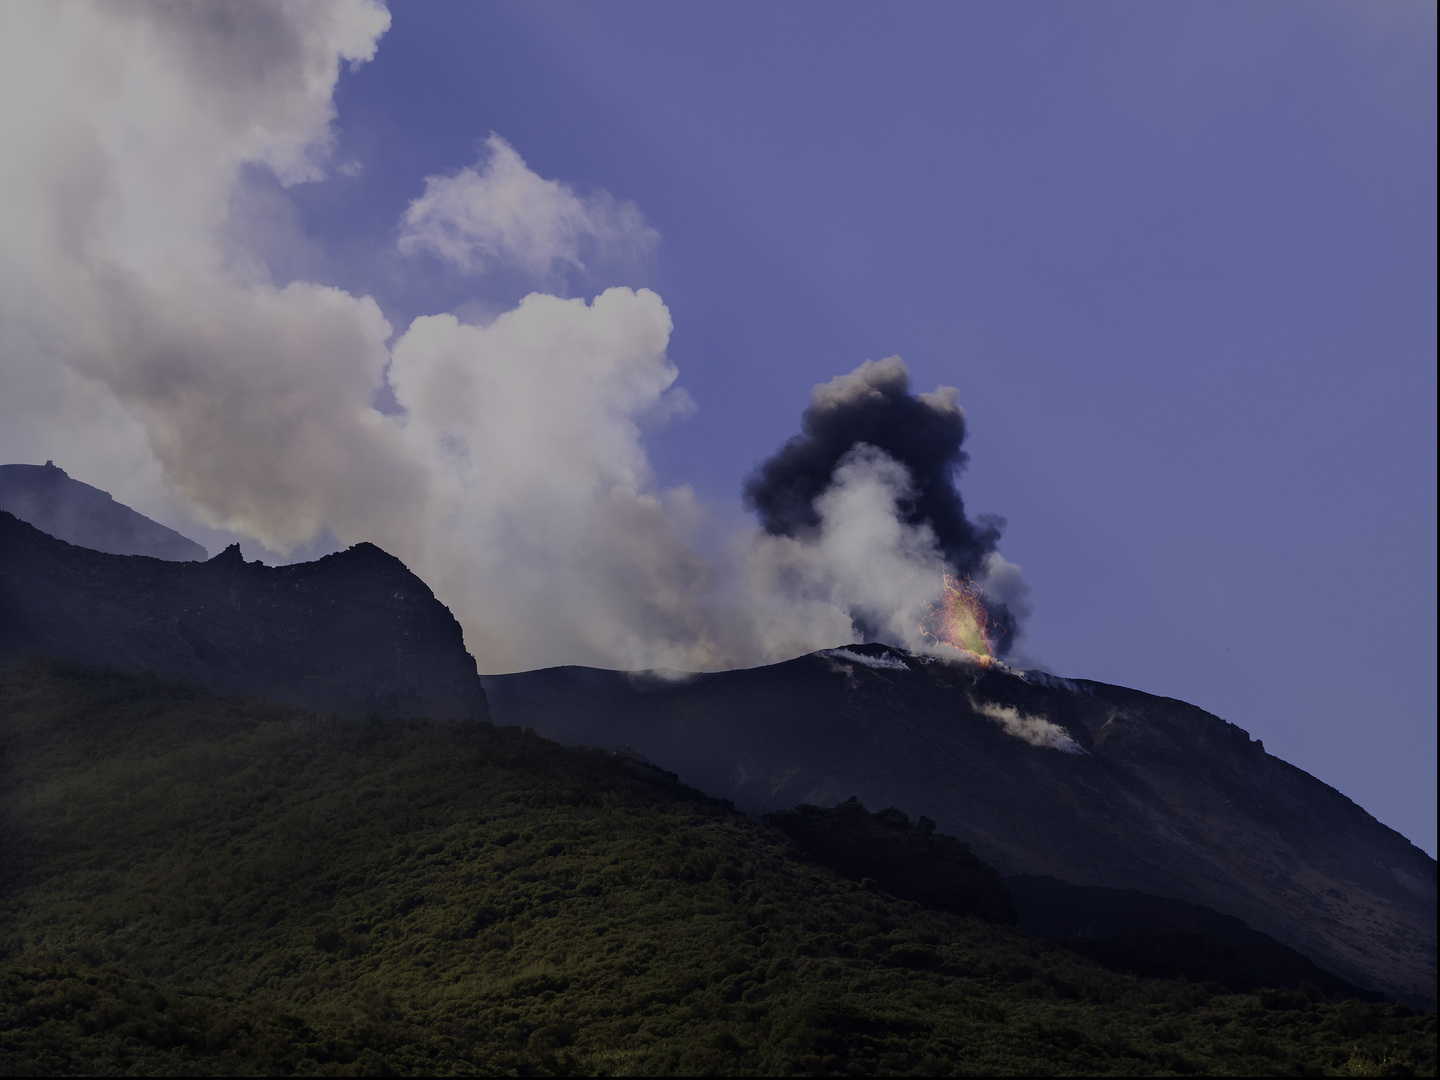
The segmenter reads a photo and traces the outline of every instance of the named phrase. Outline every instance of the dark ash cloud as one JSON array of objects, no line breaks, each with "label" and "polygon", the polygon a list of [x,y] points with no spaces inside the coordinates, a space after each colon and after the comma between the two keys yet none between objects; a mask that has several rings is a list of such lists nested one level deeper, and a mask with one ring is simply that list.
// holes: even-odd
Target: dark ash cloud
[{"label": "dark ash cloud", "polygon": [[[970,520],[955,480],[969,459],[962,447],[966,436],[966,418],[953,388],[942,387],[931,393],[912,394],[908,369],[898,356],[869,362],[816,388],[801,421],[801,430],[748,477],[742,490],[746,507],[756,513],[764,530],[773,535],[804,539],[815,534],[822,523],[816,501],[830,488],[842,459],[860,443],[875,447],[906,467],[914,488],[897,506],[905,525],[930,527],[946,565],[960,578],[983,578],[987,556],[996,550],[1005,522],[1001,517],[985,516]],[[1003,602],[987,596],[986,604],[997,632],[997,652],[1006,652],[1017,630],[1017,617]]]}]

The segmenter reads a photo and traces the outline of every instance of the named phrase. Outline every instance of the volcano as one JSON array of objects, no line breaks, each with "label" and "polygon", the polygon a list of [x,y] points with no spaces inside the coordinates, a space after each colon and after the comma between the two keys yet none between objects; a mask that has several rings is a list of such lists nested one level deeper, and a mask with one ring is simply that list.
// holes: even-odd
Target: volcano
[{"label": "volcano", "polygon": [[766,667],[707,674],[635,673],[568,667],[481,678],[453,615],[400,560],[367,543],[310,563],[273,567],[243,560],[236,546],[203,563],[107,553],[72,545],[0,511],[0,664],[35,656],[187,680],[222,693],[243,694],[351,715],[459,717],[523,726],[560,743],[622,749],[753,815],[839,805],[853,796],[873,810],[920,816],[1004,876],[1023,927],[1051,936],[1115,939],[1112,955],[1142,947],[1122,936],[1200,935],[1227,947],[1265,951],[1265,934],[1284,949],[1265,968],[1300,972],[1308,961],[1350,985],[1429,1010],[1436,998],[1436,862],[1339,792],[1269,753],[1242,729],[1185,702],[1102,683],[920,655],[874,643],[827,650]]},{"label": "volcano", "polygon": [[832,806],[854,795],[868,807],[894,807],[932,820],[1033,896],[1041,879],[1056,882],[1049,895],[1065,905],[1108,890],[1155,898],[1151,911],[1195,905],[1243,921],[1355,985],[1425,1008],[1434,1008],[1436,979],[1436,861],[1336,790],[1270,754],[1244,730],[1190,704],[1122,687],[922,656],[867,643],[760,668],[699,675],[635,674],[569,667],[484,678],[496,722],[525,726],[562,743],[624,748],[755,815],[803,805]]}]

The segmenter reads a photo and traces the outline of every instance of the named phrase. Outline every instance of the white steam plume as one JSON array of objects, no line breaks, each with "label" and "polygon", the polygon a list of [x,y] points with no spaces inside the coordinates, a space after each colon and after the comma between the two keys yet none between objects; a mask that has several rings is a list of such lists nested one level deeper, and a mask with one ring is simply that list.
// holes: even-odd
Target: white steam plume
[{"label": "white steam plume", "polygon": [[[754,663],[856,640],[856,617],[895,643],[921,649],[917,614],[939,589],[940,559],[928,528],[906,524],[896,510],[912,482],[903,465],[872,447],[855,447],[816,504],[822,526],[808,537],[737,536],[730,562],[702,559],[692,542],[707,517],[689,489],[656,490],[637,423],[688,407],[667,355],[671,317],[655,293],[614,288],[588,302],[535,294],[481,328],[442,314],[416,319],[397,340],[376,302],[314,281],[276,287],[231,215],[257,212],[244,198],[246,168],[267,167],[284,185],[318,179],[327,161],[339,64],[370,59],[390,17],[370,0],[242,0],[202,4],[12,2],[0,8],[0,461],[55,460],[74,474],[184,528],[186,514],[284,552],[327,530],[342,544],[373,540],[405,560],[456,611],[483,671],[566,663],[695,669]],[[495,135],[480,166],[429,180],[402,222],[401,245],[472,273],[501,263],[540,277],[654,246],[657,236],[633,205],[540,178]],[[400,413],[386,416],[372,406],[388,375]],[[986,565],[997,589],[1016,587],[1003,560]]]},{"label": "white steam plume", "polygon": [[[359,509],[371,497],[404,506],[424,482],[397,451],[398,435],[369,405],[383,372],[390,329],[374,302],[311,283],[278,289],[223,240],[229,204],[245,165],[265,165],[286,183],[317,177],[328,143],[339,62],[370,58],[390,18],[381,6],[359,0],[286,4],[247,1],[229,4],[6,4],[0,38],[0,398],[4,458],[49,457],[141,504],[161,502],[145,486],[163,484],[184,494],[209,522],[241,530],[274,547],[289,547],[326,525],[351,535],[374,528]],[[388,529],[374,539],[394,543]]]},{"label": "white steam plume", "polygon": [[535,294],[485,328],[467,326],[448,315],[418,318],[394,348],[393,380],[397,399],[409,415],[404,429],[409,447],[432,480],[431,511],[408,549],[429,582],[464,615],[470,645],[494,669],[577,662],[623,666],[715,666],[726,659],[714,637],[707,601],[715,575],[687,542],[704,515],[687,488],[655,493],[635,417],[661,407],[677,373],[664,354],[672,322],[655,293],[611,288],[591,303]]},{"label": "white steam plume", "polygon": [[875,627],[880,638],[919,652],[931,648],[919,631],[927,605],[935,599],[945,566],[932,531],[926,526],[910,526],[901,519],[898,504],[912,494],[912,480],[903,466],[877,448],[861,444],[848,453],[834,473],[833,485],[816,501],[820,528],[805,538],[757,534],[745,562],[752,615],[762,651],[768,656],[793,655],[816,648],[842,645],[858,640],[857,617]]},{"label": "white steam plume", "polygon": [[969,702],[974,710],[997,723],[1008,734],[1038,748],[1054,749],[1069,754],[1082,755],[1088,753],[1065,729],[1042,716],[1021,713],[1015,708],[994,703],[978,702],[972,697]]}]

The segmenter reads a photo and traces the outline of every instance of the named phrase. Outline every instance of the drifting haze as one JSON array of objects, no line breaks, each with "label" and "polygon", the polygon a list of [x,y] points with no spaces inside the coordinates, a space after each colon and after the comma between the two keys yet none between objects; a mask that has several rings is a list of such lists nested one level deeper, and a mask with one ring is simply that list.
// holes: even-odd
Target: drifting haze
[{"label": "drifting haze", "polygon": [[509,263],[543,281],[565,266],[584,270],[583,249],[602,256],[646,254],[659,243],[659,234],[647,226],[639,209],[631,202],[617,200],[602,190],[584,199],[560,181],[540,179],[504,139],[493,133],[486,140],[481,164],[446,177],[428,177],[423,196],[414,201],[403,216],[399,250],[408,254],[428,252],[466,273],[479,273],[488,267]]},{"label": "drifting haze", "polygon": [[[0,458],[55,460],[147,507],[181,506],[205,522],[289,552],[327,533],[343,544],[371,540],[404,559],[455,611],[483,670],[501,671],[563,663],[695,669],[756,663],[871,636],[921,649],[920,621],[947,567],[983,585],[1009,643],[1025,586],[995,550],[1000,524],[968,521],[953,478],[963,461],[964,416],[953,388],[913,396],[900,358],[867,364],[816,389],[801,433],[758,472],[746,491],[765,528],[737,538],[717,557],[696,550],[708,514],[688,488],[656,489],[639,423],[682,414],[690,406],[666,353],[672,320],[659,295],[611,287],[588,302],[535,292],[482,327],[443,313],[417,318],[397,336],[376,301],[308,280],[278,286],[237,225],[248,170],[262,167],[288,186],[324,176],[340,64],[370,60],[390,16],[368,0],[245,3],[197,5],[9,4],[1,37],[0,274]],[[477,166],[426,181],[399,223],[400,252],[435,257],[465,275],[503,266],[549,288],[564,269],[653,250],[659,238],[633,204],[538,177],[503,139],[492,134]],[[389,394],[399,411],[375,408]]]}]

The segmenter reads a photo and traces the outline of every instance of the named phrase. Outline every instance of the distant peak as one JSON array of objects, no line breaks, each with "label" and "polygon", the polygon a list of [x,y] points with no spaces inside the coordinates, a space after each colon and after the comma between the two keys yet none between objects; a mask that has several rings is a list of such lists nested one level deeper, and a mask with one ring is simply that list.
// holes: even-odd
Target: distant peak
[{"label": "distant peak", "polygon": [[71,477],[50,459],[43,464],[0,464],[0,507],[44,532],[75,545],[112,554],[149,556],[169,561],[203,561],[208,557],[205,548],[179,533],[117,501],[107,492]]}]

